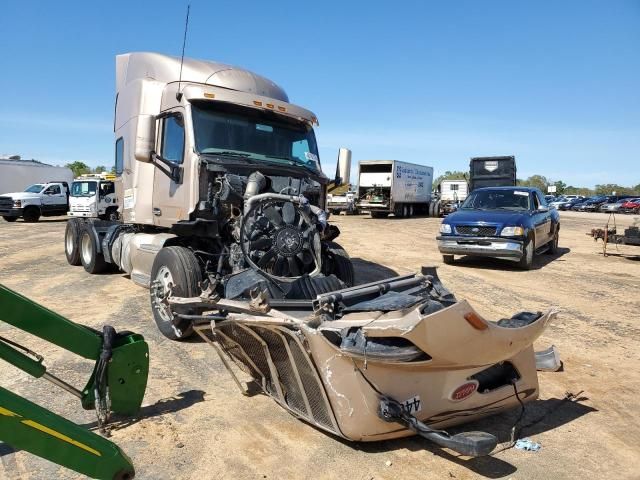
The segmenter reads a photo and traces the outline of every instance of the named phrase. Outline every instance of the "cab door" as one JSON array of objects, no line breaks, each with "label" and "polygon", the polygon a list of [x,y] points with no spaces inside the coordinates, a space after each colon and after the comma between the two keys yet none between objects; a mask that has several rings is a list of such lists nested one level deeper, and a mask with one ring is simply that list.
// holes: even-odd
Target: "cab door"
[{"label": "cab door", "polygon": [[66,192],[63,191],[60,184],[49,185],[42,193],[41,200],[43,206],[42,210],[47,212],[54,211],[63,211],[66,209],[67,199]]},{"label": "cab door", "polygon": [[549,209],[543,197],[539,193],[534,191],[531,195],[532,197],[532,207],[533,211],[532,213],[535,232],[535,249],[539,248],[547,243],[551,238],[551,217],[549,214]]},{"label": "cab door", "polygon": [[[184,108],[177,107],[162,114],[158,121],[158,140],[156,146],[156,156],[154,160],[159,168],[154,168],[154,183],[152,205],[152,210],[155,225],[169,227],[177,222],[188,218],[188,187],[184,172],[186,153],[186,134]],[[179,177],[172,177],[167,173],[172,171],[180,173]]]}]

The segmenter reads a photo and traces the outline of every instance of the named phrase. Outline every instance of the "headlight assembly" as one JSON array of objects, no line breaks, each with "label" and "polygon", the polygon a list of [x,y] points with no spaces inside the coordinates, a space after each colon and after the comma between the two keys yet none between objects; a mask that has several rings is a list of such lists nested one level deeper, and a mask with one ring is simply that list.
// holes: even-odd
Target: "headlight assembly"
[{"label": "headlight assembly", "polygon": [[501,232],[501,236],[510,236],[508,237],[517,236],[522,236],[524,235],[524,231],[523,227],[515,226],[508,226],[503,228]]},{"label": "headlight assembly", "polygon": [[452,233],[451,225],[443,223],[440,226],[440,233],[444,234],[448,234]]}]

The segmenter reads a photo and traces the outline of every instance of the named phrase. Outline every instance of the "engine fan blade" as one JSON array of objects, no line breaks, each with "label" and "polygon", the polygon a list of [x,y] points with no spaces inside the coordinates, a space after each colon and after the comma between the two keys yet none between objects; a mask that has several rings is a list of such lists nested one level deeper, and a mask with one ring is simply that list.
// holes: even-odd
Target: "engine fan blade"
[{"label": "engine fan blade", "polygon": [[262,269],[264,269],[267,265],[277,254],[276,250],[272,248],[263,255],[257,263],[258,266]]},{"label": "engine fan blade", "polygon": [[278,276],[285,276],[286,270],[287,262],[285,257],[281,257],[279,256],[274,263],[272,269],[272,274]]},{"label": "engine fan blade", "polygon": [[263,236],[263,237],[250,242],[249,243],[249,251],[252,252],[256,250],[265,250],[269,248],[273,245],[273,243],[272,239]]},{"label": "engine fan blade", "polygon": [[284,222],[281,216],[272,205],[263,210],[263,214],[270,220],[270,222],[277,226],[282,226]]},{"label": "engine fan blade", "polygon": [[291,202],[285,202],[282,208],[282,217],[284,221],[287,225],[292,225],[295,221],[296,214],[296,210],[294,206]]},{"label": "engine fan blade", "polygon": [[296,256],[302,263],[305,267],[312,264],[314,262],[312,254],[307,250],[304,250],[299,253]]},{"label": "engine fan blade", "polygon": [[287,258],[289,269],[289,273],[293,276],[300,276],[301,274],[300,270],[297,263],[296,257],[289,257]]}]

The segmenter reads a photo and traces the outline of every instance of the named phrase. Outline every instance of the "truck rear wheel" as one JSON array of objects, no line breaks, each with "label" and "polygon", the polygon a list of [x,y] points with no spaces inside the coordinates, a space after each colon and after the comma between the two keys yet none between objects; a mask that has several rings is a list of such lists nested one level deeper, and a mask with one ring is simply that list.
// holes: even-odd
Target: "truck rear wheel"
[{"label": "truck rear wheel", "polygon": [[29,206],[24,209],[23,216],[24,221],[30,223],[34,223],[38,221],[41,215],[40,209],[38,207],[34,206]]},{"label": "truck rear wheel", "polygon": [[89,230],[90,226],[88,226],[81,230],[79,245],[81,263],[86,271],[91,274],[97,274],[105,271],[108,266],[99,250],[96,236]]},{"label": "truck rear wheel", "polygon": [[200,264],[192,251],[187,248],[179,246],[163,247],[156,256],[151,271],[150,297],[153,317],[158,328],[163,335],[172,340],[182,340],[192,335],[193,331],[190,320],[180,319],[172,310],[167,300],[170,295],[180,297],[194,297],[200,295],[202,276]]},{"label": "truck rear wheel", "polygon": [[8,222],[14,222],[16,221],[18,217],[3,216],[3,219]]},{"label": "truck rear wheel", "polygon": [[70,265],[77,266],[81,265],[80,250],[79,246],[80,240],[80,225],[77,219],[68,219],[65,231],[65,252],[67,260]]}]

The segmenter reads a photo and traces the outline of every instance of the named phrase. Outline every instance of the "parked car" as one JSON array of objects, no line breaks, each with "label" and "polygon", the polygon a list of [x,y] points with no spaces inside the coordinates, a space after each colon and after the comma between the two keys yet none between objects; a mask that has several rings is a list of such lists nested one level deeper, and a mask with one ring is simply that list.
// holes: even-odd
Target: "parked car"
[{"label": "parked car", "polygon": [[633,198],[631,199],[627,199],[621,206],[619,211],[622,213],[627,213],[640,214],[640,198]]},{"label": "parked car", "polygon": [[587,199],[583,202],[574,206],[573,210],[580,211],[596,211],[600,204],[604,203],[606,200],[606,196],[595,196]]},{"label": "parked car", "polygon": [[565,203],[569,200],[568,199],[564,197],[556,197],[551,201],[547,201],[547,203],[550,208],[554,208],[558,209],[561,204]]},{"label": "parked car", "polygon": [[473,191],[459,209],[445,218],[440,226],[440,234],[437,238],[438,247],[443,256],[444,263],[453,264],[455,255],[465,255],[501,258],[515,261],[523,270],[532,268],[534,254],[546,251],[552,253],[557,252],[560,226],[559,212],[548,207],[540,189],[525,187],[486,187]]},{"label": "parked car", "polygon": [[575,206],[584,202],[584,198],[579,198],[575,197],[577,198],[573,198],[561,203],[557,208],[563,211],[572,210],[574,206]]},{"label": "parked car", "polygon": [[625,202],[629,199],[625,198],[624,199],[620,199],[614,202],[609,202],[601,204],[599,208],[599,211],[605,213],[617,213]]}]

